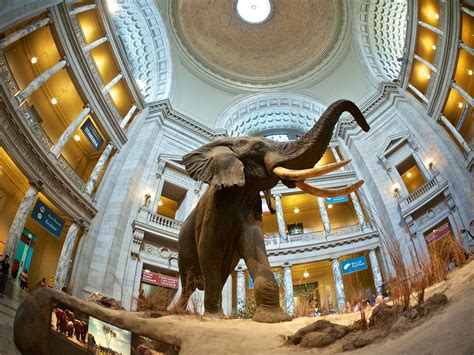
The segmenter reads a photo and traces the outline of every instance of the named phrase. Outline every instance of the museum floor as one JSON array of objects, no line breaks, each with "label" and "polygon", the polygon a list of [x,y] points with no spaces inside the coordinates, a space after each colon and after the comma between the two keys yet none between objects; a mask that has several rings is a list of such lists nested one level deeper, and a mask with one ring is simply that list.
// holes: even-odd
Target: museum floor
[{"label": "museum floor", "polygon": [[13,342],[13,324],[16,310],[23,299],[29,296],[21,294],[20,293],[19,287],[15,286],[8,282],[4,297],[0,297],[0,354],[2,355],[21,354],[16,348]]}]

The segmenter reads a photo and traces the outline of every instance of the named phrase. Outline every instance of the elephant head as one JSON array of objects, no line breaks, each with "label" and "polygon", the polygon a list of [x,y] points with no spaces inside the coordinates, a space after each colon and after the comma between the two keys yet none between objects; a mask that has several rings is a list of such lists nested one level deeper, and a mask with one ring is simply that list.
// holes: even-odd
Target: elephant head
[{"label": "elephant head", "polygon": [[279,180],[289,187],[297,187],[316,196],[329,197],[344,195],[356,190],[363,184],[362,180],[345,187],[334,189],[321,189],[308,184],[303,180],[322,175],[338,169],[350,162],[350,159],[320,167],[315,166],[324,153],[329,143],[335,126],[341,114],[346,111],[352,114],[359,126],[366,132],[370,128],[359,108],[353,102],[346,100],[339,100],[330,105],[310,131],[297,140],[285,143],[275,142],[262,137],[233,137],[221,139],[202,146],[183,157],[183,162],[190,176],[196,180],[205,182],[218,189],[227,188],[235,186],[252,186],[259,190],[264,191],[270,189],[277,184]]}]

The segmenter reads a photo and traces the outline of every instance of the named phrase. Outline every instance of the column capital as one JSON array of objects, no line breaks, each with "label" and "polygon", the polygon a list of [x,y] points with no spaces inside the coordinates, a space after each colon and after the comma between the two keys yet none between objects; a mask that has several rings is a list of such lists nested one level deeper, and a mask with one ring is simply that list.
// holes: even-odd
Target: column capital
[{"label": "column capital", "polygon": [[277,198],[281,198],[282,196],[282,194],[281,193],[276,193],[271,195],[275,198],[279,197]]},{"label": "column capital", "polygon": [[281,266],[283,268],[290,268],[292,267],[292,263],[287,261],[288,262],[284,262]]},{"label": "column capital", "polygon": [[30,181],[29,182],[29,186],[34,188],[39,191],[41,191],[43,184],[44,183],[40,180],[32,180]]}]

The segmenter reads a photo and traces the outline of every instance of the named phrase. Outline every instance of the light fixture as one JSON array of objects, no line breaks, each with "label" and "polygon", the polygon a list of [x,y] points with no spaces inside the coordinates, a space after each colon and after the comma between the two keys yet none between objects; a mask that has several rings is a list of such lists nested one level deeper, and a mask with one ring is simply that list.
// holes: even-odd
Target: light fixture
[{"label": "light fixture", "polygon": [[394,187],[393,189],[394,195],[397,199],[398,198],[400,197],[400,189],[398,187]]},{"label": "light fixture", "polygon": [[330,203],[327,207],[330,209],[332,209],[333,205],[331,204]]},{"label": "light fixture", "polygon": [[438,13],[435,13],[434,16],[436,19],[440,19],[438,18],[440,17]]},{"label": "light fixture", "polygon": [[304,278],[308,278],[309,277],[309,273],[306,269],[303,274],[303,275]]},{"label": "light fixture", "polygon": [[425,74],[425,78],[429,80],[430,79],[430,75],[431,74],[427,73]]},{"label": "light fixture", "polygon": [[436,50],[437,49],[436,45],[433,44],[432,47],[433,50]]},{"label": "light fixture", "polygon": [[410,171],[408,174],[407,172],[407,176],[409,179],[412,175],[412,174]]},{"label": "light fixture", "polygon": [[80,135],[76,134],[75,134],[73,138],[74,138],[75,141],[80,141],[81,137],[80,139]]},{"label": "light fixture", "polygon": [[56,105],[58,101],[57,100],[54,96],[51,100],[51,104]]},{"label": "light fixture", "polygon": [[468,75],[471,76],[473,75],[473,72],[470,68],[468,71]]},{"label": "light fixture", "polygon": [[38,58],[34,56],[31,58],[31,63],[34,64],[36,64],[38,60]]},{"label": "light fixture", "polygon": [[458,108],[463,108],[463,103],[461,102],[458,103]]},{"label": "light fixture", "polygon": [[253,24],[258,24],[263,22],[268,19],[271,14],[272,7],[270,0],[238,0],[236,6],[236,10],[241,19],[248,23]]},{"label": "light fixture", "polygon": [[158,206],[162,206],[163,204],[163,203],[160,199],[158,202]]},{"label": "light fixture", "polygon": [[300,211],[298,207],[295,207],[293,211],[294,211],[295,214],[299,213]]}]

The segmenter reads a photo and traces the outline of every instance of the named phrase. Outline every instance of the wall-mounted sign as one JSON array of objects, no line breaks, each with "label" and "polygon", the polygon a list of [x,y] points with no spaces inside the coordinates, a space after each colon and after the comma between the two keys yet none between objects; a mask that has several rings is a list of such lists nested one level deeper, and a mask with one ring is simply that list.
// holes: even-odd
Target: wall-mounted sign
[{"label": "wall-mounted sign", "polygon": [[342,274],[344,275],[359,271],[364,270],[368,268],[367,262],[365,256],[361,256],[354,258],[342,261],[341,260],[341,264]]},{"label": "wall-mounted sign", "polygon": [[142,282],[150,284],[169,288],[178,289],[179,283],[179,278],[148,271],[147,270],[142,272]]},{"label": "wall-mounted sign", "polygon": [[450,223],[446,223],[436,229],[431,233],[425,236],[426,243],[429,244],[443,237],[451,231],[449,224]]},{"label": "wall-mounted sign", "polygon": [[[273,272],[274,276],[278,286],[279,288],[281,285],[281,276],[279,272]],[[249,273],[248,278],[249,278],[248,283],[249,286],[248,287],[249,289],[253,289],[254,288],[254,284],[253,279]]]},{"label": "wall-mounted sign", "polygon": [[64,221],[39,199],[38,199],[33,209],[32,215],[31,215],[34,220],[42,227],[53,235],[58,238],[60,237],[64,226]]},{"label": "wall-mounted sign", "polygon": [[88,118],[81,127],[81,129],[83,133],[87,138],[93,147],[96,151],[99,151],[102,146],[104,142],[104,141],[95,127],[90,118]]},{"label": "wall-mounted sign", "polygon": [[332,204],[346,202],[348,201],[348,196],[346,195],[342,196],[334,197],[329,197],[325,198],[326,205],[327,204]]}]

